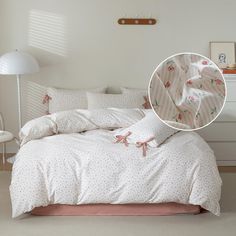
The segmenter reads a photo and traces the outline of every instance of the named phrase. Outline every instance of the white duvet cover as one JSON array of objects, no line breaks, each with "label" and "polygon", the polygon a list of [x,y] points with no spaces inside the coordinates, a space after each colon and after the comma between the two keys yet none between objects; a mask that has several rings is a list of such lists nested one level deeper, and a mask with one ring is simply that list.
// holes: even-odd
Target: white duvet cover
[{"label": "white duvet cover", "polygon": [[147,156],[143,157],[141,149],[132,144],[127,147],[120,143],[114,143],[114,133],[119,128],[126,127],[145,117],[145,111],[138,109],[103,109],[94,111],[82,110],[77,110],[57,113],[31,121],[23,127],[20,134],[22,145],[18,153],[13,167],[10,191],[12,206],[12,216],[16,217],[37,207],[52,204],[86,204],[105,203],[116,204],[139,203],[154,203],[173,202],[199,205],[216,215],[220,214],[219,204],[221,188],[221,183],[213,152],[202,138],[194,132],[179,132],[168,139],[159,147],[148,147]]}]

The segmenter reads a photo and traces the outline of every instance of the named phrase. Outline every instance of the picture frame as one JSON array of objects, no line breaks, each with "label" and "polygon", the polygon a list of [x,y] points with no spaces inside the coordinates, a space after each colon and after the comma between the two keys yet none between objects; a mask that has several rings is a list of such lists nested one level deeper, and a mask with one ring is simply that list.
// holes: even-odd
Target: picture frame
[{"label": "picture frame", "polygon": [[222,69],[224,68],[228,68],[226,67],[231,64],[235,64],[235,42],[225,42],[217,41],[213,41],[211,42],[210,43],[210,59],[214,62],[215,62],[218,67]]}]

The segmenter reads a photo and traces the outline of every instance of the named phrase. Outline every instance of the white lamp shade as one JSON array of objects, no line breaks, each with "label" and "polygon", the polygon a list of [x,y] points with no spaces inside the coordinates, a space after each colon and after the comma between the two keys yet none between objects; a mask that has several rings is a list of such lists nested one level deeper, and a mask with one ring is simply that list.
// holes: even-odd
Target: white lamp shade
[{"label": "white lamp shade", "polygon": [[38,63],[35,58],[30,55],[30,54],[18,51],[14,51],[5,54],[0,57],[0,74],[11,75],[18,75],[29,74],[34,73],[39,71],[39,67]]}]

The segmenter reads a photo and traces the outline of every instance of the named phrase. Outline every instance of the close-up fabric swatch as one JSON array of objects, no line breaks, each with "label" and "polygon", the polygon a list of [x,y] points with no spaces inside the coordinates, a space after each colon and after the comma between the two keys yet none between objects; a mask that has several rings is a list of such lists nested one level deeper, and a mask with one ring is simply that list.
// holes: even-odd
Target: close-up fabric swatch
[{"label": "close-up fabric swatch", "polygon": [[226,87],[223,76],[219,68],[215,64],[205,57],[195,54],[178,54],[166,60],[159,65],[153,75],[149,87],[149,98],[153,109],[158,116],[166,123],[174,128],[185,130],[191,130],[200,128],[212,122],[218,115],[221,111],[226,97]]}]

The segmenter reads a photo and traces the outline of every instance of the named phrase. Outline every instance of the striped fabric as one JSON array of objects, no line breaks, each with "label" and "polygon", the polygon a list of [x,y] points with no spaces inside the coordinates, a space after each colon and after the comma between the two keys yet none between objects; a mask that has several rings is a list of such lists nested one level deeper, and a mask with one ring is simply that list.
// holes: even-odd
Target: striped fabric
[{"label": "striped fabric", "polygon": [[152,78],[149,89],[150,99],[153,108],[159,117],[172,127],[179,129],[196,129],[205,126],[215,119],[220,112],[224,104],[226,88],[222,74],[216,65],[206,58],[195,54],[179,54],[165,61],[159,65]]}]

